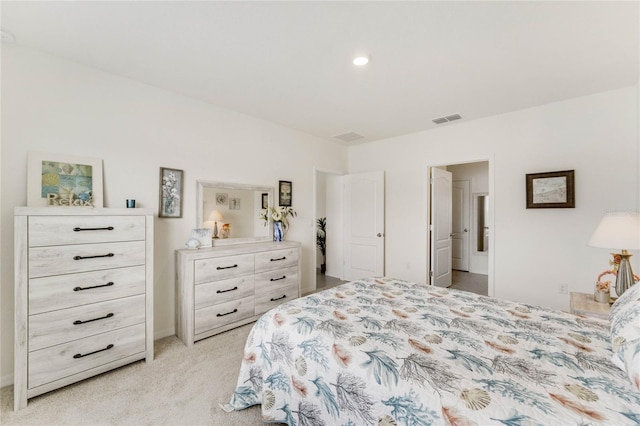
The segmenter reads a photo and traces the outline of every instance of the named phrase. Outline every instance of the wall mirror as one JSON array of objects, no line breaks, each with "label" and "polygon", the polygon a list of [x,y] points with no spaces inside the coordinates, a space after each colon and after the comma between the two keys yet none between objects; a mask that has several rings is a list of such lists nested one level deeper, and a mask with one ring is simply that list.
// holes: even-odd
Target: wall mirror
[{"label": "wall mirror", "polygon": [[474,251],[482,253],[488,253],[489,247],[489,195],[486,193],[477,193],[473,195],[474,203],[473,222],[475,226],[474,239],[473,245]]},{"label": "wall mirror", "polygon": [[266,241],[272,241],[272,223],[265,225],[264,221],[259,219],[259,215],[264,208],[273,205],[274,188],[265,186],[207,181],[197,180],[197,214],[196,223],[199,228],[212,228],[212,242],[214,246],[220,245]]}]

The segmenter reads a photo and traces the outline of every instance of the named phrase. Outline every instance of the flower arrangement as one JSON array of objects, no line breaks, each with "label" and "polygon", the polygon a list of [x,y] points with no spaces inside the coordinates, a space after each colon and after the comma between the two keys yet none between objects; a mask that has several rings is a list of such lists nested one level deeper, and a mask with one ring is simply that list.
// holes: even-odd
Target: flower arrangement
[{"label": "flower arrangement", "polygon": [[180,196],[178,188],[178,180],[176,174],[173,172],[169,172],[167,176],[163,176],[162,181],[162,194],[164,201],[164,210],[166,214],[174,214],[177,206],[180,200]]},{"label": "flower arrangement", "polygon": [[289,207],[269,207],[261,213],[260,212],[259,218],[264,221],[265,227],[270,221],[275,222],[281,222],[284,229],[286,230],[289,225],[287,217],[293,217],[297,216],[297,212],[293,208]]}]

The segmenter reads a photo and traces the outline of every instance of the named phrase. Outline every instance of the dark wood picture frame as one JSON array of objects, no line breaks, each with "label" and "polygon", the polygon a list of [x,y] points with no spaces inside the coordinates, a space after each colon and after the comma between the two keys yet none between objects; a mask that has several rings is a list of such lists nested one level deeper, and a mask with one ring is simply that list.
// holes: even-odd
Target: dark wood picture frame
[{"label": "dark wood picture frame", "polygon": [[575,170],[560,171],[539,173],[526,174],[526,208],[575,208]]},{"label": "dark wood picture frame", "polygon": [[159,199],[159,205],[158,218],[182,218],[183,187],[184,185],[184,170],[161,167],[160,172]]},{"label": "dark wood picture frame", "polygon": [[279,206],[284,207],[292,207],[292,181],[279,181]]},{"label": "dark wood picture frame", "polygon": [[267,209],[268,207],[268,193],[262,193],[262,197],[261,208],[263,209]]}]

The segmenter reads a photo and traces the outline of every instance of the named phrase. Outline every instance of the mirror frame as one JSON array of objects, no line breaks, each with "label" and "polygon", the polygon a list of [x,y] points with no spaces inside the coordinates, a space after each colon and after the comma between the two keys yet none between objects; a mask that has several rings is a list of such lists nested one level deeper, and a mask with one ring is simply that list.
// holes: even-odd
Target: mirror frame
[{"label": "mirror frame", "polygon": [[[478,212],[478,198],[482,196],[487,197],[491,195],[487,192],[472,193],[473,210],[472,219],[473,227],[472,225],[473,232],[472,249],[473,247],[472,253],[479,255],[488,255],[489,251],[489,247],[487,244],[486,250],[482,251],[477,250],[478,244],[478,226],[477,221],[479,213]],[[485,219],[486,224],[488,220],[488,215]],[[489,208],[487,205],[487,210]],[[488,200],[485,201],[488,203]]]},{"label": "mirror frame", "polygon": [[[232,190],[245,190],[258,191],[264,193],[268,193],[268,206],[272,208],[274,199],[274,187],[248,184],[243,184],[214,181],[196,180],[197,187],[196,206],[196,228],[200,228],[203,223],[204,188],[216,188]],[[267,226],[269,230],[267,236],[261,236],[234,238],[216,239],[212,239],[212,245],[216,246],[236,244],[273,241],[273,223],[269,221]]]}]

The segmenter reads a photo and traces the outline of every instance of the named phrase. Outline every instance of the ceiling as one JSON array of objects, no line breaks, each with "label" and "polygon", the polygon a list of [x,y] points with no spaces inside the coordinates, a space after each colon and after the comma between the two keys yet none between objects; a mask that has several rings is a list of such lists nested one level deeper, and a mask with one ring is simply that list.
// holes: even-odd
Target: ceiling
[{"label": "ceiling", "polygon": [[[23,2],[1,1],[1,27],[15,36],[17,45],[41,50],[77,62],[327,139],[352,131],[364,137],[354,144],[411,133],[436,127],[431,119],[457,113],[464,119],[438,125],[444,126],[593,93],[638,84],[640,3],[600,1],[590,2],[484,2],[401,2],[289,2],[123,1],[117,2],[69,1]],[[370,54],[371,63],[359,69],[350,62],[356,54]]]}]

